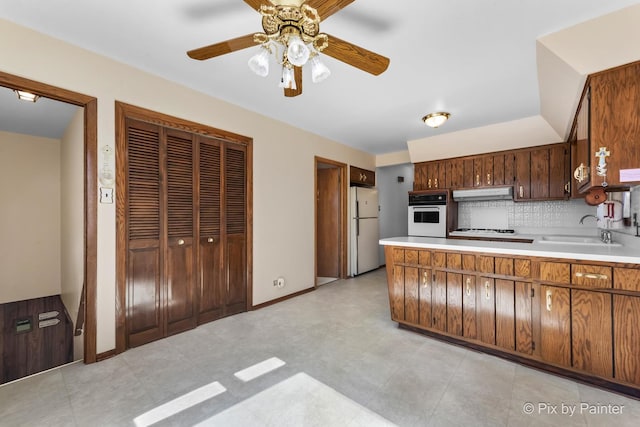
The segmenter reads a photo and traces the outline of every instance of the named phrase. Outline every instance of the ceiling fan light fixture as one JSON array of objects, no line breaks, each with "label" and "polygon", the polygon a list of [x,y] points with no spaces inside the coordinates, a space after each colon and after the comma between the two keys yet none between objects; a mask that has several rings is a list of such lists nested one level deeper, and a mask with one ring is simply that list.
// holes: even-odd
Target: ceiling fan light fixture
[{"label": "ceiling fan light fixture", "polygon": [[427,115],[422,118],[422,120],[428,127],[436,128],[440,126],[446,122],[450,116],[450,113],[444,112],[435,112]]},{"label": "ceiling fan light fixture", "polygon": [[313,83],[317,83],[321,82],[325,80],[329,77],[331,73],[328,67],[322,62],[320,60],[318,56],[314,56],[311,60],[311,64],[312,78]]},{"label": "ceiling fan light fixture", "polygon": [[287,59],[292,65],[301,67],[306,64],[309,58],[310,54],[310,50],[304,43],[298,35],[293,35],[288,38],[287,43]]},{"label": "ceiling fan light fixture", "polygon": [[268,48],[262,45],[260,52],[250,58],[248,62],[248,66],[253,72],[259,76],[264,77],[268,75],[269,71],[269,58],[270,52]]},{"label": "ceiling fan light fixture", "polygon": [[296,90],[297,88],[294,75],[294,71],[292,67],[284,65],[283,68],[281,80],[279,86],[282,88]]},{"label": "ceiling fan light fixture", "polygon": [[25,91],[15,89],[17,90],[14,90],[17,95],[18,99],[35,103],[39,98],[39,95],[34,94],[30,92]]}]

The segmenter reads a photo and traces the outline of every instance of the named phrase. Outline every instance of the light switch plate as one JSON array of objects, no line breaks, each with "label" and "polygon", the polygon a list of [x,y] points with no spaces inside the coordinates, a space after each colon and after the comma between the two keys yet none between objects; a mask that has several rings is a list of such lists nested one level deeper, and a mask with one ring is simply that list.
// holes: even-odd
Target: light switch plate
[{"label": "light switch plate", "polygon": [[105,203],[109,204],[113,203],[113,188],[102,188],[101,186],[100,191],[100,203]]}]

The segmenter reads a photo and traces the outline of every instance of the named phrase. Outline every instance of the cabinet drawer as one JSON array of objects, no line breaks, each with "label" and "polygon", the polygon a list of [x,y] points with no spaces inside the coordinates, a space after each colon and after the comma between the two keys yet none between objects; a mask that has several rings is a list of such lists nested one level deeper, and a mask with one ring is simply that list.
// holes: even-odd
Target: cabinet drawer
[{"label": "cabinet drawer", "polygon": [[477,257],[477,271],[483,273],[494,273],[494,257],[488,256],[482,256],[482,255]]},{"label": "cabinet drawer", "polygon": [[432,265],[435,267],[440,267],[442,268],[446,267],[446,253],[442,252],[433,252],[432,259]]},{"label": "cabinet drawer", "polygon": [[640,292],[640,269],[624,268],[614,268],[614,276],[613,287],[617,289]]},{"label": "cabinet drawer", "polygon": [[418,250],[405,250],[405,263],[415,265],[419,264],[418,263]]},{"label": "cabinet drawer", "polygon": [[418,262],[420,266],[430,266],[431,264],[431,253],[428,251],[419,251],[419,256],[418,254],[419,259]]},{"label": "cabinet drawer", "polygon": [[454,269],[461,269],[462,267],[462,254],[458,253],[448,253],[447,256],[447,268]]},{"label": "cabinet drawer", "polygon": [[393,263],[396,264],[400,264],[404,263],[405,259],[405,253],[404,249],[397,248],[393,248]]},{"label": "cabinet drawer", "polygon": [[570,283],[570,263],[540,262],[540,272],[539,276],[542,281]]},{"label": "cabinet drawer", "polygon": [[462,269],[468,271],[475,271],[475,255],[469,254],[463,254],[462,259]]},{"label": "cabinet drawer", "polygon": [[612,288],[612,271],[611,267],[576,264],[572,264],[571,268],[572,272],[571,277],[571,283],[577,285],[595,288]]}]

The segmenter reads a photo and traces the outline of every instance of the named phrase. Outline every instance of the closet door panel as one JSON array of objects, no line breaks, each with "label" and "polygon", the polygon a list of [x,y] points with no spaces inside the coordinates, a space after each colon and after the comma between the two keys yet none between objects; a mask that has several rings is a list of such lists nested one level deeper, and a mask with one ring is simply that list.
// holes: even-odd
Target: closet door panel
[{"label": "closet door panel", "polygon": [[227,290],[226,295],[227,315],[246,310],[247,289],[246,256],[246,155],[245,146],[237,146],[229,144],[225,150],[224,168],[225,190],[225,205],[226,257],[225,261]]},{"label": "closet door panel", "polygon": [[191,134],[168,129],[166,136],[166,204],[167,238],[166,283],[167,295],[166,302],[168,335],[196,327],[195,299],[195,267],[194,244],[194,197],[193,138]]},{"label": "closet door panel", "polygon": [[127,159],[127,195],[126,220],[127,252],[126,313],[126,339],[128,347],[133,347],[164,337],[165,331],[162,303],[163,257],[161,246],[161,229],[160,146],[160,130],[157,126],[133,120],[127,120],[126,127]]},{"label": "closet door panel", "polygon": [[199,309],[198,322],[202,323],[217,319],[223,316],[225,287],[223,271],[223,247],[221,237],[221,148],[219,142],[211,138],[199,137],[199,266],[200,281],[199,286]]}]

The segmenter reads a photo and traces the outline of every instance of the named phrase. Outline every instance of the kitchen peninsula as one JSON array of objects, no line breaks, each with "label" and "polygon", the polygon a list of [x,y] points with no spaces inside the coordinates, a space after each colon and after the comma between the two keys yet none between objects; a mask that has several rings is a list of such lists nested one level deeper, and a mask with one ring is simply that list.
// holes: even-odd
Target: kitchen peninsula
[{"label": "kitchen peninsula", "polygon": [[391,316],[401,327],[455,344],[461,345],[631,396],[640,399],[640,258],[636,243],[618,245],[557,243],[534,236],[533,243],[502,242],[419,237],[399,237],[379,240],[384,245]]}]

